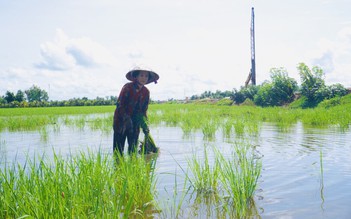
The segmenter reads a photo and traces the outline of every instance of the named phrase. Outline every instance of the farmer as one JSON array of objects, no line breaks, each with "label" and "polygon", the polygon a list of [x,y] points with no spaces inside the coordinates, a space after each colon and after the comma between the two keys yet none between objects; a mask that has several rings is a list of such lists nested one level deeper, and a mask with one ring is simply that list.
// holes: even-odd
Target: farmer
[{"label": "farmer", "polygon": [[[123,86],[117,101],[116,109],[114,113],[113,130],[114,130],[113,141],[113,150],[115,154],[118,151],[122,156],[123,154],[126,137],[128,142],[128,154],[136,151],[141,126],[141,117],[145,121],[147,118],[147,111],[150,98],[150,92],[144,85],[148,84],[152,82],[156,83],[159,78],[159,75],[152,71],[139,69],[129,71],[126,75],[126,78],[131,81]],[[147,126],[143,126],[143,131],[145,135],[149,133],[149,130]]]}]

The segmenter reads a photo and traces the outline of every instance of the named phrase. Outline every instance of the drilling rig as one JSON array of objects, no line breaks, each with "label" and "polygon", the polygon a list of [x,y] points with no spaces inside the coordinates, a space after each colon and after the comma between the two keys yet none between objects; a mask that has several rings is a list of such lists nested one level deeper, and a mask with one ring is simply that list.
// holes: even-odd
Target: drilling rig
[{"label": "drilling rig", "polygon": [[251,25],[250,32],[251,50],[251,68],[247,79],[245,82],[245,86],[246,88],[251,80],[251,85],[256,85],[256,70],[255,53],[255,36],[254,13],[254,9],[252,6],[251,17]]}]

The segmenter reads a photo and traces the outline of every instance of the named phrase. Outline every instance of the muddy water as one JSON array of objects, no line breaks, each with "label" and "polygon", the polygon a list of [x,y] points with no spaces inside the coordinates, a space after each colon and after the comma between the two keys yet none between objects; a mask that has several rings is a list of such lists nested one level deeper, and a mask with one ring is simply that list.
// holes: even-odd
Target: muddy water
[{"label": "muddy water", "polygon": [[[255,218],[351,218],[351,164],[350,160],[351,150],[351,131],[342,131],[337,128],[320,129],[305,127],[299,123],[288,128],[283,131],[273,124],[263,124],[257,136],[245,138],[255,145],[261,156],[263,166],[255,197],[255,205],[253,211]],[[204,140],[201,130],[185,137],[179,127],[161,126],[151,126],[151,133],[156,143],[162,149],[156,161],[158,193],[157,200],[170,212],[176,208],[182,200],[184,184],[184,172],[187,168],[187,159],[194,153],[200,154],[206,146],[219,148],[223,154],[229,152],[234,142],[240,139],[234,135],[229,139],[224,137],[220,130],[216,134],[215,140],[210,141]],[[92,130],[88,127],[71,127],[62,125],[58,127],[49,126],[39,131],[17,132],[9,132],[5,131],[0,133],[0,164],[17,162],[24,163],[27,157],[43,154],[50,157],[55,152],[66,156],[84,151],[101,151],[107,154],[111,154],[112,131]],[[186,194],[181,206],[184,218],[209,218],[218,216],[210,204],[203,200],[199,202],[190,194]],[[164,217],[172,217],[173,213],[165,213]]]}]

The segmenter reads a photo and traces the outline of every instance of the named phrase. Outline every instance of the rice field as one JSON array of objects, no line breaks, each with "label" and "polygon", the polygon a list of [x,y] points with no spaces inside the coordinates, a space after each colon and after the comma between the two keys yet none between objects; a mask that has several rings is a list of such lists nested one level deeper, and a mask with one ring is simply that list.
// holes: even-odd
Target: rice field
[{"label": "rice field", "polygon": [[[262,201],[263,191],[274,184],[265,185],[265,181],[275,179],[276,175],[270,172],[271,179],[266,180],[265,169],[277,168],[266,158],[274,159],[275,149],[262,146],[288,140],[292,130],[312,130],[322,137],[331,130],[343,138],[350,133],[351,113],[344,107],[307,109],[263,108],[244,106],[228,106],[181,104],[158,104],[150,105],[148,114],[151,125],[151,132],[161,150],[160,154],[152,156],[135,155],[120,157],[112,155],[111,135],[114,106],[11,109],[0,109],[0,202],[0,218],[78,218],[189,218],[259,218],[264,215],[269,216],[269,204]],[[316,139],[311,142],[305,142],[294,139],[296,146],[291,146],[289,153],[298,151],[297,158],[306,154],[306,147],[318,164],[317,170],[312,172],[318,175],[321,197],[328,199],[324,192],[328,187],[328,175],[331,167],[328,146],[323,151],[316,148],[323,147],[322,143],[315,145]],[[101,139],[97,148],[84,149],[79,146],[76,153],[70,153],[70,146],[64,145],[59,147],[54,142],[69,129],[69,136],[95,133],[101,133]],[[17,136],[27,134],[37,136],[40,145],[52,145],[51,150],[44,146],[43,153],[38,150],[26,154],[25,159],[19,159],[20,155],[7,155],[12,147],[22,148],[13,144],[7,136],[13,135]],[[289,165],[294,165],[297,159],[292,157]],[[268,136],[270,129],[274,130],[274,136]],[[341,141],[342,151],[348,145]],[[267,209],[263,214],[260,203]],[[278,212],[280,205],[270,212]],[[93,137],[86,142],[94,141]],[[303,152],[298,148],[303,146]],[[178,148],[170,145],[177,144]],[[299,131],[294,135],[300,135]]]}]

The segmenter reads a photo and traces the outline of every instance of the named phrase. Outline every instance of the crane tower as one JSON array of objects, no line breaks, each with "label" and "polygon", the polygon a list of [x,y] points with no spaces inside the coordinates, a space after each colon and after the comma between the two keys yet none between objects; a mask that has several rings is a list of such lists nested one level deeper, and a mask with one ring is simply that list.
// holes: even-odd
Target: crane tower
[{"label": "crane tower", "polygon": [[255,33],[254,16],[254,9],[252,6],[251,17],[251,25],[250,32],[251,50],[251,67],[248,78],[247,79],[245,83],[245,86],[246,88],[250,81],[252,85],[256,85],[256,70],[255,53]]}]

